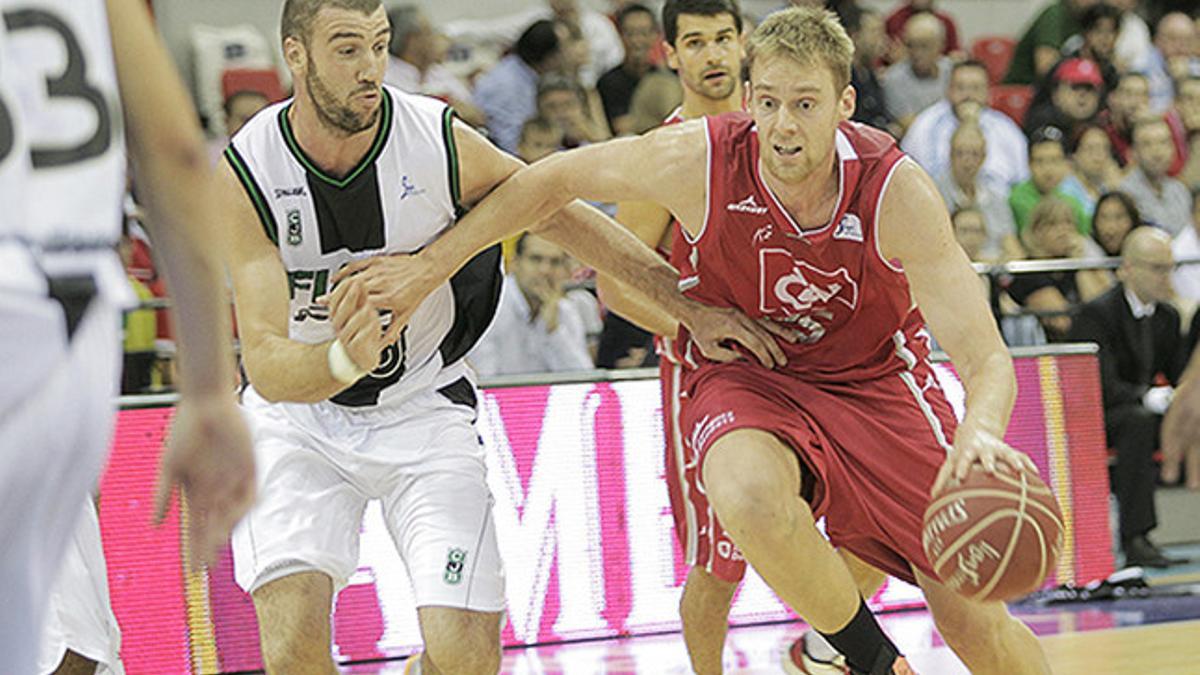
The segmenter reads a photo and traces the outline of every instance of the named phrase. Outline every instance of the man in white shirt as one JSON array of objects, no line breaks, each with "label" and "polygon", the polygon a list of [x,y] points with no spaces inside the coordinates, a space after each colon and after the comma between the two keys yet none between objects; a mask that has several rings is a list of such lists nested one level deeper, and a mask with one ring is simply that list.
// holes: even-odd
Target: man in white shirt
[{"label": "man in white shirt", "polygon": [[[1200,189],[1192,191],[1193,202],[1192,213],[1192,226],[1184,229],[1175,236],[1172,245],[1172,253],[1177,262],[1193,259],[1200,259]],[[1178,296],[1192,303],[1200,302],[1200,262],[1192,264],[1180,264],[1173,274],[1173,285]]]},{"label": "man in white shirt", "polygon": [[1168,122],[1160,118],[1150,118],[1136,122],[1133,131],[1132,169],[1120,183],[1120,189],[1134,199],[1143,221],[1160,227],[1173,236],[1187,229],[1192,219],[1192,198],[1187,188],[1179,181],[1166,175],[1175,154]]},{"label": "man in white shirt", "polygon": [[570,258],[560,247],[536,236],[524,234],[518,240],[511,273],[505,277],[503,294],[493,325],[471,354],[470,361],[480,375],[486,376],[565,371],[588,370],[594,367],[588,348],[585,323],[575,304],[565,298]]},{"label": "man in white shirt", "polygon": [[443,65],[445,40],[435,29],[425,12],[416,5],[402,5],[392,9],[389,15],[392,31],[389,47],[390,56],[384,78],[384,82],[410,93],[421,94],[442,99],[454,107],[459,116],[468,123],[477,127],[486,124],[486,117],[471,101],[471,94],[465,83]]},{"label": "man in white shirt", "polygon": [[880,78],[888,111],[902,127],[907,128],[922,110],[935,103],[946,87],[952,62],[942,55],[945,39],[945,28],[932,14],[919,14],[909,19],[904,30],[904,43],[907,50],[907,58],[891,66]]},{"label": "man in white shirt", "polygon": [[902,140],[901,147],[929,173],[935,176],[943,174],[949,169],[951,137],[962,119],[977,114],[980,127],[985,137],[988,153],[979,174],[981,180],[1004,192],[1029,177],[1026,138],[1014,121],[1002,113],[988,108],[988,84],[986,68],[979,61],[969,60],[953,66],[945,98],[919,114]]}]

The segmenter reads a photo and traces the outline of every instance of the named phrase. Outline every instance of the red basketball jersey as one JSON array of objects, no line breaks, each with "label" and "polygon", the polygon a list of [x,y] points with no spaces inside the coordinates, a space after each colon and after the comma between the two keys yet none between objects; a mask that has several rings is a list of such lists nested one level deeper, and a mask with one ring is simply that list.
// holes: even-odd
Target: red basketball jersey
[{"label": "red basketball jersey", "polygon": [[[752,318],[765,317],[793,327],[805,337],[793,345],[780,340],[788,359],[787,370],[811,382],[873,379],[912,366],[929,355],[922,315],[913,307],[907,280],[898,264],[882,258],[877,239],[877,218],[883,193],[903,155],[889,134],[849,121],[836,129],[836,155],[840,184],[836,210],[831,221],[819,229],[801,230],[764,181],[756,128],[751,117],[743,112],[706,118],[709,151],[706,219],[697,238],[685,233],[674,242],[671,261],[680,272],[680,288],[690,297],[710,305],[737,308]],[[703,359],[682,328],[676,348],[685,362],[698,363]]]}]

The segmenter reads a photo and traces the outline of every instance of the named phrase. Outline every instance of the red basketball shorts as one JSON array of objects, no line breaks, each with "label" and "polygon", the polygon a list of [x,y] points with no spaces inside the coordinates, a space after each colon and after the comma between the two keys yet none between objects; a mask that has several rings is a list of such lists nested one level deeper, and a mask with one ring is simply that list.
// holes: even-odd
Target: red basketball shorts
[{"label": "red basketball shorts", "polygon": [[[676,425],[667,440],[676,442],[680,450],[668,453],[668,475],[680,473],[670,496],[686,551],[695,550],[695,561],[726,580],[740,579],[745,564],[705,499],[701,468],[707,451],[717,439],[737,429],[755,429],[773,433],[795,452],[813,485],[805,491],[815,518],[826,517],[826,533],[834,546],[844,548],[888,574],[914,584],[913,567],[936,579],[924,554],[920,534],[930,490],[951,446],[957,421],[928,361],[881,378],[856,382],[814,384],[740,360],[679,373]],[[671,466],[671,454],[678,455],[676,467]]]},{"label": "red basketball shorts", "polygon": [[721,579],[733,583],[740,582],[745,572],[745,560],[731,539],[721,527],[719,521],[709,505],[699,480],[699,462],[679,423],[687,398],[680,398],[684,367],[662,358],[660,362],[666,454],[665,461],[667,484],[676,533],[685,561],[689,567],[698,566]]}]

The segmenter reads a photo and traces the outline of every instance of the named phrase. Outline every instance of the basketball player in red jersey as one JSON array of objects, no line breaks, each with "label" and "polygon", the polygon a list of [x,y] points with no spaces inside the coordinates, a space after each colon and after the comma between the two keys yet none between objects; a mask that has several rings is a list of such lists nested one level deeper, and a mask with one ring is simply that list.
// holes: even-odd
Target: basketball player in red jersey
[{"label": "basketball player in red jersey", "polygon": [[[720,675],[731,602],[746,569],[745,559],[713,515],[704,492],[698,489],[698,467],[677,422],[687,401],[679,397],[684,365],[673,355],[673,338],[678,332],[678,323],[610,275],[597,275],[597,287],[609,309],[656,334],[663,402],[666,476],[677,535],[689,569],[680,603],[684,639],[694,671],[699,675]],[[661,13],[667,64],[678,73],[683,93],[682,105],[662,122],[666,126],[701,117],[743,110],[742,65],[743,57],[742,20],[732,0],[667,0]],[[654,202],[622,202],[615,219],[645,243],[669,257],[673,238],[681,236],[670,212]],[[817,633],[809,632],[784,654],[785,664],[790,661],[794,670],[815,675],[841,671],[822,666],[823,661],[831,665],[835,658]],[[883,581],[883,575],[850,555],[846,560],[864,596],[869,598]]]},{"label": "basketball player in red jersey", "polygon": [[[755,30],[747,45],[749,114],[733,113],[675,125],[641,137],[614,140],[550,157],[514,176],[418,256],[352,265],[353,281],[334,295],[364,288],[373,304],[393,310],[402,324],[423,296],[482,248],[551,214],[571,199],[654,201],[669,210],[681,223],[684,244],[671,251],[688,296],[788,325],[804,334],[800,341],[783,345],[787,364],[771,370],[745,360],[717,364],[698,355],[685,329],[680,331],[675,351],[696,368],[685,372],[681,385],[688,402],[680,426],[700,467],[702,487],[722,524],[748,560],[779,596],[844,654],[852,673],[912,673],[867,609],[836,546],[895,576],[920,585],[943,638],[974,673],[1049,673],[1042,648],[1029,630],[1010,616],[1003,604],[971,602],[938,583],[919,541],[923,509],[948,481],[964,477],[975,462],[992,472],[999,463],[1036,472],[1031,460],[1002,442],[1016,393],[1013,367],[967,259],[952,237],[948,214],[930,178],[883,133],[848,121],[856,103],[849,81],[853,44],[831,12],[796,7],[774,14]],[[926,323],[955,362],[967,392],[966,418],[958,425],[930,366]],[[822,538],[813,524],[825,515],[830,542]],[[408,284],[380,284],[402,269]]]}]

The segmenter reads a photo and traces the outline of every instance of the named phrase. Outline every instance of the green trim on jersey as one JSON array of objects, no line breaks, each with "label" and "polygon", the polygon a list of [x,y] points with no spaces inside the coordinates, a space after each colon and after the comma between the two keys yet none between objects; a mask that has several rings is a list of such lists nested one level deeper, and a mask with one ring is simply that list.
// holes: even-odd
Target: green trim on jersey
[{"label": "green trim on jersey", "polygon": [[457,115],[452,107],[447,106],[443,113],[443,139],[447,155],[448,175],[448,184],[451,198],[456,218],[460,218],[465,214],[466,210],[461,203],[461,191],[458,156],[456,144],[453,133],[453,122]]},{"label": "green trim on jersey", "polygon": [[278,246],[278,225],[264,195],[244,160],[234,146],[230,144],[223,153],[251,200],[258,215],[261,224],[267,236],[274,245]]},{"label": "green trim on jersey", "polygon": [[299,163],[312,175],[326,183],[340,189],[348,185],[378,159],[390,135],[393,115],[393,104],[391,96],[384,87],[380,89],[382,97],[379,128],[371,148],[358,164],[342,179],[333,178],[324,172],[312,162],[300,147],[294,136],[287,114],[295,103],[289,103],[279,112],[279,123],[285,143]]}]

